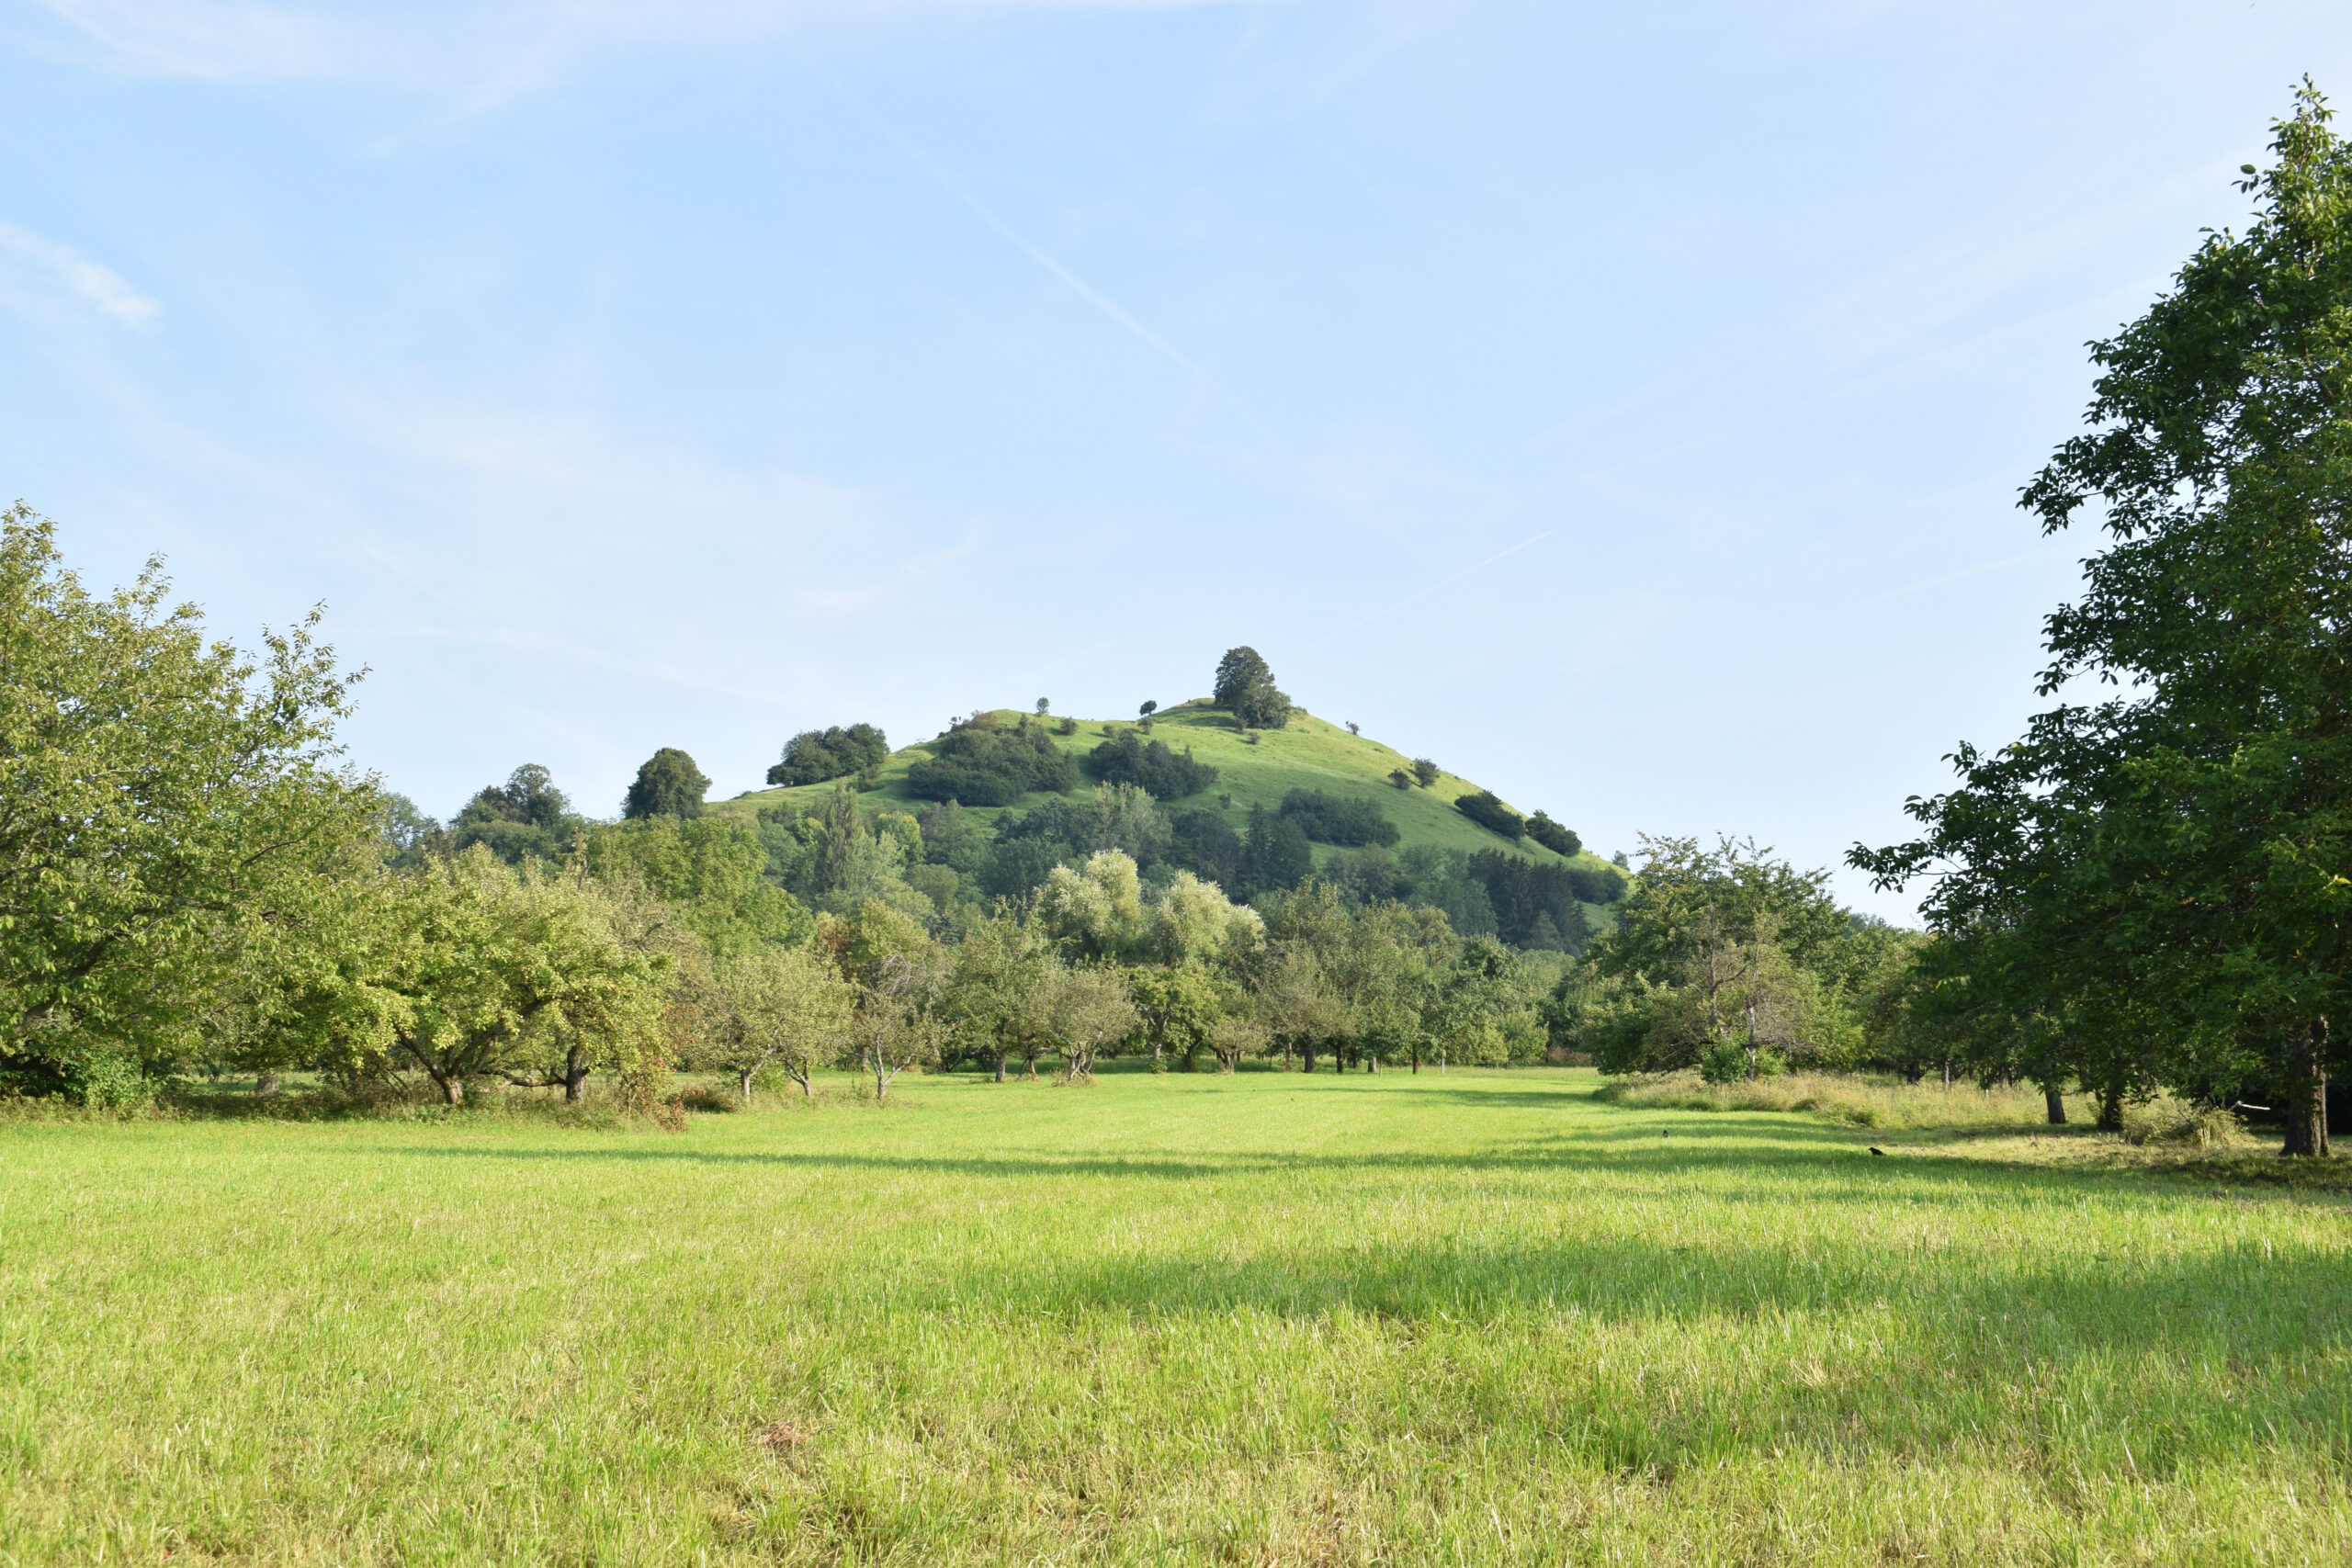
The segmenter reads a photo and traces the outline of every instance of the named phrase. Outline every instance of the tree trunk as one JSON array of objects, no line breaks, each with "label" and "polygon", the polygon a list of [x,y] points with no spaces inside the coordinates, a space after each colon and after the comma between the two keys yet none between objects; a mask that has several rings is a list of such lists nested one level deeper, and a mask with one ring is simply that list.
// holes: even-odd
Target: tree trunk
[{"label": "tree trunk", "polygon": [[741,1098],[748,1104],[752,1095],[753,1074],[749,1070],[744,1070],[740,1075]]},{"label": "tree trunk", "polygon": [[2319,1157],[2329,1154],[2326,1110],[2326,1077],[2324,1062],[2314,1029],[2298,1030],[2290,1056],[2287,1090],[2282,1107],[2285,1120],[2284,1144],[2281,1152],[2285,1157]]},{"label": "tree trunk", "polygon": [[994,1081],[1000,1085],[1006,1081],[1007,1054],[1001,1049],[995,1055]]},{"label": "tree trunk", "polygon": [[2098,1112],[2095,1125],[2098,1131],[2120,1132],[2122,1128],[2123,1092],[2120,1087],[2109,1086],[2101,1090]]},{"label": "tree trunk", "polygon": [[1312,1076],[1316,1073],[1317,1058],[1314,1042],[1310,1040],[1301,1043],[1302,1068],[1305,1075]]},{"label": "tree trunk", "polygon": [[263,1073],[258,1077],[254,1092],[258,1096],[266,1097],[277,1094],[280,1088],[280,1075],[274,1071]]},{"label": "tree trunk", "polygon": [[436,1080],[443,1091],[446,1104],[453,1107],[462,1105],[464,1101],[464,1081],[462,1077],[453,1077]]},{"label": "tree trunk", "polygon": [[[570,1054],[567,1059],[563,1079],[566,1102],[575,1104],[585,1103],[584,1085],[592,1070],[582,1053],[576,1050]],[[746,1076],[746,1099],[748,1099],[748,1074]]]},{"label": "tree trunk", "polygon": [[2067,1118],[2062,1092],[2057,1088],[2044,1087],[2047,1122],[2052,1125],[2066,1125]]}]

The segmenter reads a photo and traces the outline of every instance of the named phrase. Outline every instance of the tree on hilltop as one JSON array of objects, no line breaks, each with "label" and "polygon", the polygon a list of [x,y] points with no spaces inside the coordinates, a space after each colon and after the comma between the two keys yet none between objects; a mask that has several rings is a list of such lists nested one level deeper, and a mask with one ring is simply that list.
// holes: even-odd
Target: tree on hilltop
[{"label": "tree on hilltop", "polygon": [[1243,646],[1228,649],[1216,667],[1212,702],[1232,712],[1238,724],[1246,728],[1280,728],[1286,724],[1292,705],[1289,698],[1276,687],[1272,669],[1254,649]]},{"label": "tree on hilltop", "polygon": [[703,814],[705,795],[710,784],[687,753],[676,748],[662,748],[642,765],[624,801],[623,817],[633,820],[661,816],[694,818]]}]

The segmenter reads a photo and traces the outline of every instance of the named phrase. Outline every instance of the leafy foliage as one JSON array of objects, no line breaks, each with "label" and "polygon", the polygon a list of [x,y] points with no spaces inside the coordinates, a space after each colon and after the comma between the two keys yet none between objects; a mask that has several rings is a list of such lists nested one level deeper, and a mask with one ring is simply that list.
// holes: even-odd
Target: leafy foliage
[{"label": "leafy foliage", "polygon": [[662,748],[643,764],[625,797],[623,818],[635,820],[657,817],[695,818],[703,814],[705,796],[710,783],[685,751],[675,748]]},{"label": "leafy foliage", "polygon": [[845,728],[838,726],[797,733],[786,745],[780,761],[767,769],[766,781],[770,785],[804,785],[871,772],[888,757],[889,749],[884,732],[873,724],[856,723]]},{"label": "leafy foliage", "polygon": [[129,1082],[200,1045],[199,1020],[221,998],[271,983],[254,965],[339,942],[340,908],[321,879],[376,863],[380,802],[372,787],[338,766],[334,730],[356,678],[337,675],[331,649],[316,643],[317,616],[267,637],[258,660],[206,637],[194,606],[165,607],[168,581],[152,560],[131,588],[96,598],[60,562],[52,525],[18,507],[0,514],[0,1074],[30,1089]]},{"label": "leafy foliage", "polygon": [[1333,795],[1321,790],[1293,789],[1286,794],[1280,807],[1281,818],[1295,822],[1310,840],[1353,847],[1369,844],[1394,845],[1399,840],[1398,829],[1370,801]]},{"label": "leafy foliage", "polygon": [[1215,705],[1233,712],[1237,724],[1245,728],[1279,728],[1286,725],[1292,705],[1289,698],[1276,687],[1271,668],[1253,649],[1244,646],[1227,650],[1216,670],[1213,697]]},{"label": "leafy foliage", "polygon": [[1555,822],[1544,810],[1539,809],[1526,821],[1524,829],[1526,835],[1539,844],[1562,855],[1573,857],[1582,849],[1580,839],[1574,831]]},{"label": "leafy foliage", "polygon": [[1180,757],[1163,740],[1144,741],[1135,730],[1122,729],[1095,748],[1087,760],[1087,770],[1104,784],[1125,784],[1147,791],[1158,800],[1172,800],[1200,793],[1217,781],[1217,769],[1196,761],[1189,749]]},{"label": "leafy foliage", "polygon": [[2092,507],[2109,540],[2085,566],[2085,592],[2048,618],[2043,697],[2086,680],[2112,695],[2041,713],[2017,742],[1987,753],[1964,745],[1953,755],[1959,787],[1908,806],[1924,830],[1915,841],[1849,857],[1890,887],[1933,876],[1924,909],[1937,942],[1920,952],[1917,1014],[1949,1027],[1948,1044],[1987,1067],[2019,1061],[2052,1090],[2073,1077],[2100,1095],[2102,1122],[2120,1126],[2125,1101],[2165,1086],[2216,1099],[2250,1088],[2282,1112],[2288,1155],[2327,1152],[2326,1078],[2347,1064],[2346,1010],[2352,997],[2352,666],[2351,412],[2344,396],[2352,337],[2352,149],[2327,129],[2331,112],[2306,82],[2292,118],[2275,126],[2273,168],[2244,171],[2260,207],[2246,233],[2212,232],[2145,317],[2092,349],[2100,370],[2086,433],[2065,443],[2020,498],[2051,534]]},{"label": "leafy foliage", "polygon": [[988,716],[978,716],[925,745],[930,755],[909,769],[908,788],[919,798],[990,807],[1009,805],[1024,794],[1035,792],[1067,793],[1076,788],[1080,779],[1075,764],[1053,741],[1043,726],[1027,716],[1009,730],[997,726]]},{"label": "leafy foliage", "polygon": [[567,854],[587,822],[572,809],[568,796],[553,784],[551,773],[542,765],[526,763],[515,769],[503,785],[487,785],[471,799],[450,824],[448,847],[453,853],[480,843],[503,863],[516,866],[529,859],[557,860]]},{"label": "leafy foliage", "polygon": [[1527,822],[1490,791],[1480,791],[1476,794],[1461,795],[1455,802],[1456,807],[1462,814],[1480,825],[1514,841],[1527,835]]}]

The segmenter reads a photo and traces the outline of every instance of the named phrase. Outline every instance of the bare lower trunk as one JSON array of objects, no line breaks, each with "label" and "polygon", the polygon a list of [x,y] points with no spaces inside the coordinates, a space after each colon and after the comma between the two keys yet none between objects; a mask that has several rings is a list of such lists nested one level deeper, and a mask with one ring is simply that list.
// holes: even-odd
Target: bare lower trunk
[{"label": "bare lower trunk", "polygon": [[2326,1110],[2326,1072],[2317,1030],[2300,1031],[2290,1055],[2290,1076],[2282,1109],[2285,1119],[2282,1156],[2289,1157],[2319,1157],[2329,1154]]},{"label": "bare lower trunk", "polygon": [[[591,1070],[582,1052],[574,1051],[568,1056],[563,1076],[564,1096],[567,1102],[576,1104],[584,1103],[584,1087]],[[748,1074],[747,1076],[746,1100],[748,1098]]]},{"label": "bare lower trunk", "polygon": [[747,1104],[752,1096],[753,1073],[746,1069],[740,1074],[740,1086],[741,1097]]},{"label": "bare lower trunk", "polygon": [[995,1058],[994,1081],[1001,1084],[1006,1081],[1007,1054],[1000,1050]]},{"label": "bare lower trunk", "polygon": [[2122,1130],[2123,1092],[2120,1087],[2108,1087],[2101,1093],[2096,1128],[2100,1131],[2118,1132]]},{"label": "bare lower trunk", "polygon": [[1748,1080],[1754,1082],[1759,1078],[1759,1053],[1755,1004],[1751,998],[1746,1008],[1746,1050]]},{"label": "bare lower trunk", "polygon": [[1302,1069],[1306,1076],[1313,1076],[1317,1070],[1317,1058],[1315,1044],[1311,1041],[1301,1043]]},{"label": "bare lower trunk", "polygon": [[464,1079],[453,1077],[437,1080],[444,1095],[446,1105],[459,1106],[464,1102]]},{"label": "bare lower trunk", "polygon": [[277,1093],[280,1088],[280,1076],[275,1072],[266,1072],[260,1075],[256,1081],[254,1092],[258,1096],[269,1096]]},{"label": "bare lower trunk", "polygon": [[2058,1089],[2046,1087],[2044,1091],[2047,1121],[2050,1125],[2066,1125],[2067,1119],[2063,1095]]}]

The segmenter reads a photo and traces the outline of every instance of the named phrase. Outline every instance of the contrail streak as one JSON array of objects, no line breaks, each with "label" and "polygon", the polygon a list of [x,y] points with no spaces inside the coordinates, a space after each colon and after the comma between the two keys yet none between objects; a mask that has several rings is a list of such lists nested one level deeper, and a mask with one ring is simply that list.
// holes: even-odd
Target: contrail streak
[{"label": "contrail streak", "polygon": [[1857,607],[1873,604],[1915,592],[1943,586],[2027,561],[2048,558],[2060,552],[2042,549],[1978,563],[1944,574],[1889,590],[1855,601]]},{"label": "contrail streak", "polygon": [[952,196],[981,221],[1081,298],[1211,389],[1271,439],[1272,434],[1251,409],[1205,368],[1114,301],[1084,281],[1059,261],[1007,224],[922,150],[877,116],[835,75],[825,73],[834,87],[876,131],[933,176]]},{"label": "contrail streak", "polygon": [[1307,646],[1302,652],[1313,651],[1390,613],[1453,583],[1507,557],[1551,536],[1553,530],[1546,530],[1390,604],[1385,606]]}]

